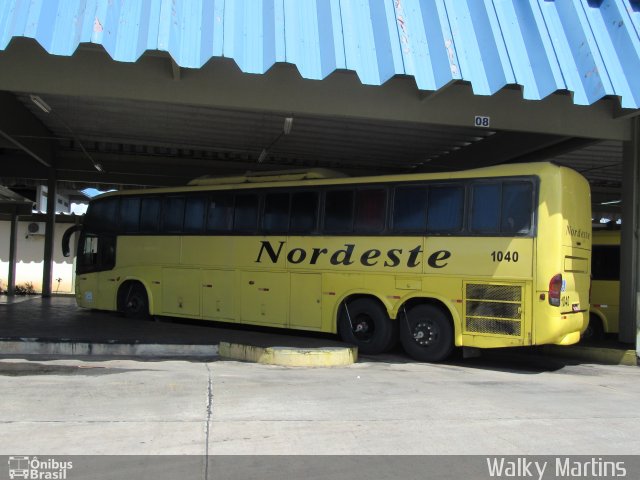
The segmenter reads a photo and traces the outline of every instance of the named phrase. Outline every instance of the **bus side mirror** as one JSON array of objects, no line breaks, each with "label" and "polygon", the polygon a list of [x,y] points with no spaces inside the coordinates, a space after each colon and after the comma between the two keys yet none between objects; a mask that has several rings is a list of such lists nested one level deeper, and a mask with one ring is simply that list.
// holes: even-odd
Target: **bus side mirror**
[{"label": "bus side mirror", "polygon": [[73,234],[77,231],[82,230],[82,225],[78,224],[67,229],[63,235],[62,242],[62,252],[64,257],[70,257],[70,239]]}]

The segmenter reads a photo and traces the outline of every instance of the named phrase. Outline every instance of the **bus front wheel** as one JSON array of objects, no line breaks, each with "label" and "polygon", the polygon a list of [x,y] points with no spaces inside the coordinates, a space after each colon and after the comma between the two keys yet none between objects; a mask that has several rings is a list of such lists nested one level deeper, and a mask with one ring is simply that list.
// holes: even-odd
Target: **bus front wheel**
[{"label": "bus front wheel", "polygon": [[360,298],[349,302],[344,303],[338,326],[341,339],[345,342],[357,345],[359,353],[368,354],[379,354],[393,347],[396,339],[395,328],[386,311],[378,302],[367,298]]},{"label": "bus front wheel", "polygon": [[125,299],[123,307],[123,312],[125,317],[130,318],[145,319],[149,318],[149,304],[147,294],[145,289],[141,284],[135,283],[129,286]]},{"label": "bus front wheel", "polygon": [[416,306],[403,315],[397,316],[400,323],[400,341],[406,353],[411,357],[417,360],[427,362],[437,362],[446,359],[451,353],[453,349],[453,330],[447,314],[438,306],[426,304]]}]

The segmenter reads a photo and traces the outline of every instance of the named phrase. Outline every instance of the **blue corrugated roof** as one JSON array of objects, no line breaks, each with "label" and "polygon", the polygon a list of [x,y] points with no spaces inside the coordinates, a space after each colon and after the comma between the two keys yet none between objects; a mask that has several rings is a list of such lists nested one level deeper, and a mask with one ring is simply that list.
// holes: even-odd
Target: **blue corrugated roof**
[{"label": "blue corrugated roof", "polygon": [[476,95],[490,95],[509,84],[521,84],[525,99],[541,99],[558,90],[571,90],[576,104],[591,104],[608,95],[620,96],[623,108],[640,108],[640,3],[636,0],[4,0],[0,2],[0,49],[5,49],[13,37],[35,38],[51,54],[72,55],[79,43],[88,42],[102,45],[115,61],[134,62],[147,50],[167,50],[180,67],[199,68],[212,57],[231,57],[245,73],[265,73],[275,62],[286,62],[296,65],[302,76],[311,79],[323,79],[337,69],[354,70],[364,84],[380,85],[395,75],[413,75],[419,90],[436,90],[455,80],[469,81]]}]

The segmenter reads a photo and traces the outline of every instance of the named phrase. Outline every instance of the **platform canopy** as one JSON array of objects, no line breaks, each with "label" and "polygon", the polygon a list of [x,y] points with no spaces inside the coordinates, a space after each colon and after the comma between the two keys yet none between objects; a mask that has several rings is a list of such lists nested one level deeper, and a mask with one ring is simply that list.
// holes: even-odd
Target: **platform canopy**
[{"label": "platform canopy", "polygon": [[[49,195],[61,188],[184,185],[193,178],[269,170],[330,168],[354,175],[453,170],[520,161],[553,160],[582,172],[591,183],[593,206],[620,205],[630,227],[623,236],[623,258],[628,259],[621,310],[628,320],[626,338],[634,336],[640,273],[637,238],[640,196],[640,0],[4,0],[0,2],[0,185],[12,186],[47,181]],[[51,265],[53,214],[49,211],[44,264]],[[43,284],[50,293],[51,271],[43,272]]]},{"label": "platform canopy", "polygon": [[13,37],[33,37],[49,54],[71,56],[81,43],[101,44],[114,61],[135,62],[148,50],[168,52],[179,68],[200,68],[214,57],[232,58],[244,73],[263,74],[279,61],[295,65],[303,78],[321,80],[338,70],[353,70],[364,84],[379,85],[398,75],[411,76],[420,90],[436,91],[455,81],[468,81],[476,95],[491,95],[508,85],[521,85],[524,99],[539,100],[559,91],[570,91],[576,104],[589,105],[606,96],[619,96],[623,109],[640,107],[640,2],[630,0],[238,0],[6,0],[0,3],[0,49],[6,49]]},{"label": "platform canopy", "polygon": [[[512,161],[556,159],[585,173],[595,191],[606,190],[603,200],[616,195],[621,183],[622,143],[632,138],[629,120],[638,115],[640,103],[640,2],[634,0],[4,0],[0,6],[0,160],[5,158],[0,183],[46,179],[52,166],[59,181],[128,185],[175,185],[205,174],[234,174],[252,170],[315,167],[338,168],[352,175],[465,168]],[[294,118],[291,134],[281,138],[285,118]]]},{"label": "platform canopy", "polygon": [[3,214],[12,215],[28,215],[32,213],[34,203],[5,187],[0,186],[0,217],[1,219]]}]

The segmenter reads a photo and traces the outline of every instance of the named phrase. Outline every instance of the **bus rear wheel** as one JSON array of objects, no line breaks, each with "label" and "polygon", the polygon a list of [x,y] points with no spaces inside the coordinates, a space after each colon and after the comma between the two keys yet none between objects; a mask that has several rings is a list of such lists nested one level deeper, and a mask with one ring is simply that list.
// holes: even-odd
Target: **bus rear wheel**
[{"label": "bus rear wheel", "polygon": [[396,326],[390,319],[385,309],[377,302],[371,299],[361,298],[344,304],[338,327],[340,336],[343,341],[357,346],[360,353],[367,354],[378,354],[386,351],[393,347],[397,339]]},{"label": "bus rear wheel", "polygon": [[439,307],[427,304],[414,306],[407,314],[399,316],[400,328],[400,341],[406,353],[415,360],[427,362],[436,362],[444,360],[450,355],[453,349],[453,330],[448,315]]},{"label": "bus rear wheel", "polygon": [[128,318],[145,319],[149,319],[149,306],[148,297],[145,289],[140,283],[135,283],[130,285],[126,294],[123,305],[123,315]]},{"label": "bus rear wheel", "polygon": [[590,314],[589,323],[587,329],[583,332],[582,336],[582,340],[586,342],[599,341],[604,338],[604,330],[602,322],[598,316],[594,314]]}]

